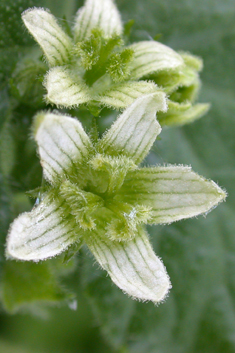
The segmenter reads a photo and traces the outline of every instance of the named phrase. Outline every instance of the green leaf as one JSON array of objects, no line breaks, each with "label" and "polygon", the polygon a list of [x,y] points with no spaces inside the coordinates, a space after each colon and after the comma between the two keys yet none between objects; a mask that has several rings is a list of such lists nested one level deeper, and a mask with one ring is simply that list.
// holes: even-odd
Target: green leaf
[{"label": "green leaf", "polygon": [[0,160],[2,171],[5,176],[9,176],[9,175],[12,170],[14,166],[15,160],[15,142],[12,134],[11,127],[9,121],[6,121],[2,128],[1,132],[0,133]]},{"label": "green leaf", "polygon": [[17,2],[13,0],[2,0],[0,6],[0,23],[1,27],[0,34],[0,48],[15,46],[14,45],[22,46],[26,46],[32,43],[32,39],[28,36],[25,35],[25,31],[22,26],[21,13],[28,8],[36,5],[40,1],[30,0],[18,0]]},{"label": "green leaf", "polygon": [[27,350],[19,348],[18,345],[7,342],[0,340],[0,350],[1,348],[2,352],[7,353],[33,353],[33,351],[27,349]]},{"label": "green leaf", "polygon": [[9,108],[9,96],[6,88],[1,90],[0,91],[0,112],[1,116],[0,121],[0,132],[2,128],[7,117]]},{"label": "green leaf", "polygon": [[18,62],[10,80],[10,91],[12,95],[19,101],[27,105],[29,105],[35,108],[40,108],[44,104],[43,100],[43,96],[45,92],[42,84],[45,73],[46,75],[47,66],[43,63],[38,60],[33,60],[29,58],[25,58]]},{"label": "green leaf", "polygon": [[34,43],[31,37],[25,33],[24,27],[22,26],[21,13],[29,7],[36,6],[39,4],[39,0],[18,0],[17,2],[13,0],[2,0],[0,4],[0,86],[7,80],[16,63],[24,53],[26,53],[28,48]]},{"label": "green leaf", "polygon": [[57,278],[54,276],[53,269],[49,261],[40,263],[26,262],[6,261],[3,270],[1,289],[1,295],[4,307],[9,312],[15,312],[19,310],[19,308],[40,302],[51,303],[55,303],[70,297],[68,294],[59,283]]}]

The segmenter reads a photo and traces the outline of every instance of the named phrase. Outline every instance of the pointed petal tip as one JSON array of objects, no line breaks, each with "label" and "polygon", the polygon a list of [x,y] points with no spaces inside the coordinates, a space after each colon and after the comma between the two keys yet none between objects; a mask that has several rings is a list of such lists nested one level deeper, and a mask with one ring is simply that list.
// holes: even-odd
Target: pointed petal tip
[{"label": "pointed petal tip", "polygon": [[165,272],[162,276],[161,280],[159,280],[158,286],[157,286],[151,290],[153,291],[147,296],[134,296],[124,290],[124,293],[130,296],[131,298],[140,302],[151,302],[155,304],[156,305],[158,305],[165,302],[169,295],[170,291],[172,287],[170,279],[165,268]]},{"label": "pointed petal tip", "polygon": [[30,212],[27,212],[22,214],[11,223],[7,237],[5,254],[7,259],[11,260],[32,261],[38,261],[43,259],[45,258],[40,258],[40,259],[32,253],[25,253],[26,247],[22,241],[21,242],[21,238],[23,238],[24,234],[24,229],[31,221]]},{"label": "pointed petal tip", "polygon": [[217,183],[212,180],[208,180],[200,176],[199,177],[203,183],[204,182],[206,186],[207,184],[208,196],[208,201],[207,208],[203,214],[206,215],[219,205],[221,202],[225,201],[228,195],[226,190],[225,189],[220,187]]},{"label": "pointed petal tip", "polygon": [[164,92],[159,91],[151,94],[144,95],[138,98],[122,113],[103,137],[100,143],[103,149],[106,153],[125,154],[132,159],[138,164],[143,160],[148,153],[157,136],[161,133],[161,127],[156,118],[156,114],[158,111],[167,109],[166,96]]},{"label": "pointed petal tip", "polygon": [[48,9],[34,7],[28,9],[22,13],[22,19],[25,25],[34,38],[41,47],[45,55],[50,66],[63,65],[69,61],[71,48],[72,48],[72,41],[70,37],[65,33],[59,24],[57,20],[51,13]]},{"label": "pointed petal tip", "polygon": [[167,97],[165,93],[161,91],[157,91],[159,92],[155,92],[149,95],[152,96],[152,99],[155,104],[156,108],[155,107],[156,111],[159,111],[166,112],[168,108],[167,101]]},{"label": "pointed petal tip", "polygon": [[135,183],[138,193],[138,199],[142,199],[143,204],[152,208],[152,215],[151,224],[169,224],[173,222],[202,215],[206,215],[215,208],[218,204],[226,199],[227,194],[225,190],[221,188],[214,182],[204,178],[192,171],[191,167],[168,165],[146,168],[141,168],[129,174],[129,179],[123,184],[121,192],[128,201],[133,201],[137,200],[134,195],[129,192],[131,188],[130,184]]},{"label": "pointed petal tip", "polygon": [[37,132],[44,120],[46,115],[49,112],[43,111],[38,112],[35,116],[34,115],[33,122],[31,130],[33,138],[35,138],[37,134]]},{"label": "pointed petal tip", "polygon": [[212,185],[213,187],[214,185],[214,189],[217,195],[217,200],[214,201],[215,205],[214,205],[215,207],[221,202],[225,201],[228,195],[226,190],[225,189],[220,187],[218,184],[213,181],[210,181]]},{"label": "pointed petal tip", "polygon": [[91,140],[84,130],[82,124],[76,119],[64,114],[62,114],[56,111],[49,112],[42,111],[37,114],[34,121],[33,128],[34,139],[37,142],[41,163],[43,167],[43,172],[46,179],[52,184],[57,182],[66,175],[71,174],[71,168],[86,159],[92,146]]},{"label": "pointed petal tip", "polygon": [[54,104],[59,108],[77,108],[81,104],[87,103],[91,100],[90,89],[82,80],[81,78],[73,74],[70,70],[63,67],[58,66],[50,69],[45,76],[43,84],[47,91],[45,98],[46,102]]},{"label": "pointed petal tip", "polygon": [[45,124],[49,127],[50,125],[59,124],[63,118],[70,118],[70,119],[72,118],[68,116],[64,114],[64,115],[57,111],[58,110],[50,111],[43,110],[36,113],[36,114],[33,119],[32,129],[33,136],[35,140],[38,132],[41,127],[43,128],[44,124]]},{"label": "pointed petal tip", "polygon": [[50,10],[46,8],[40,7],[31,7],[33,8],[29,8],[23,11],[21,15],[23,19],[26,19],[27,17],[29,18],[33,13],[34,11],[34,13],[39,12],[46,12],[50,13]]},{"label": "pointed petal tip", "polygon": [[148,239],[147,233],[142,229],[139,234],[133,239],[129,241],[121,242],[99,239],[100,233],[95,234],[94,238],[87,241],[88,246],[103,269],[107,271],[114,283],[125,293],[132,298],[141,301],[151,301],[156,304],[162,302],[167,296],[171,287],[170,279],[160,258],[156,256]]},{"label": "pointed petal tip", "polygon": [[130,48],[134,50],[134,58],[131,64],[131,73],[130,75],[133,80],[138,79],[153,73],[156,73],[160,71],[165,70],[179,69],[184,66],[184,62],[183,58],[179,54],[169,47],[161,43],[151,40],[153,41],[143,41],[130,45]]},{"label": "pointed petal tip", "polygon": [[48,259],[60,254],[62,252],[70,245],[79,240],[79,235],[76,233],[73,221],[69,215],[65,213],[65,209],[63,207],[63,201],[58,202],[52,201],[53,195],[49,196],[47,195],[39,205],[32,209],[32,211],[20,214],[13,222],[10,226],[6,242],[6,256],[12,259],[16,259],[24,261],[35,261],[35,262]]},{"label": "pointed petal tip", "polygon": [[110,37],[115,33],[121,35],[123,31],[123,28],[120,14],[113,0],[86,0],[83,7],[79,9],[76,16],[74,29],[75,37],[76,41],[82,41],[87,39],[90,35],[93,28],[101,28],[103,31],[105,36]]}]

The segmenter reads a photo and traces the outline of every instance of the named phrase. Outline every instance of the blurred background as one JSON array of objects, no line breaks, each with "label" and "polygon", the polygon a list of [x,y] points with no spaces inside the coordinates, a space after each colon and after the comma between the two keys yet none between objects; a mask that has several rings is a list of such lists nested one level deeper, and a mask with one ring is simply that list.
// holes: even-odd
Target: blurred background
[{"label": "blurred background", "polygon": [[[164,128],[148,159],[148,163],[165,163],[191,165],[193,170],[224,187],[228,193],[227,201],[205,217],[179,222],[169,226],[150,227],[149,232],[157,254],[161,257],[171,278],[173,288],[165,302],[157,307],[150,303],[133,302],[111,283],[105,272],[99,269],[91,255],[84,248],[64,270],[64,276],[55,280],[53,276],[61,265],[60,259],[38,266],[38,278],[22,263],[6,263],[4,259],[4,241],[9,224],[18,213],[29,210],[33,205],[24,192],[41,185],[41,171],[34,144],[29,138],[32,117],[37,109],[43,107],[41,101],[30,102],[26,96],[20,103],[10,97],[15,95],[11,79],[18,61],[31,50],[37,51],[37,45],[28,34],[20,18],[21,11],[33,6],[46,7],[63,22],[63,15],[72,25],[75,12],[82,5],[82,1],[68,0],[0,0],[0,129],[1,133],[0,148],[0,204],[1,270],[0,353],[90,353],[107,352],[134,353],[235,353],[235,347],[235,176],[235,78],[235,0],[116,0],[124,22],[132,18],[135,22],[130,40],[147,40],[159,34],[160,41],[176,50],[188,51],[203,58],[204,64],[200,102],[211,102],[211,109],[206,116],[190,125],[177,128]],[[40,270],[47,275],[40,278]],[[47,286],[52,288],[50,293],[46,292]],[[26,298],[31,304],[25,305]],[[46,299],[50,306],[43,304]]]}]

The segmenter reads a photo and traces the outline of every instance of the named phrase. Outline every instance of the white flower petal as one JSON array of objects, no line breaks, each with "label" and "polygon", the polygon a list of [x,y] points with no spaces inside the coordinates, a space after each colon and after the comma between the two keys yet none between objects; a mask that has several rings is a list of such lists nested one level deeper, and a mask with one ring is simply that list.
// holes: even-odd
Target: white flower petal
[{"label": "white flower petal", "polygon": [[126,293],[133,298],[144,301],[152,301],[155,303],[162,301],[167,294],[171,286],[165,267],[159,258],[155,255],[149,242],[148,237],[145,231],[141,229],[140,231],[133,240],[124,242],[117,242],[101,239],[98,233],[89,240],[88,245],[91,251],[103,269],[107,271],[114,283]]},{"label": "white flower petal", "polygon": [[103,152],[113,154],[124,154],[133,159],[136,163],[140,163],[148,153],[153,143],[162,129],[156,119],[156,112],[160,110],[164,111],[167,109],[166,102],[166,98],[164,93],[159,91],[151,94],[142,96],[134,101],[119,117],[110,128],[101,141],[101,145]]},{"label": "white flower petal", "polygon": [[130,65],[131,67],[131,71],[130,75],[131,79],[138,79],[144,76],[163,70],[174,69],[183,65],[184,65],[183,59],[180,55],[170,48],[158,42],[154,41],[144,41],[137,43],[128,47],[134,50],[134,58]]},{"label": "white flower petal", "polygon": [[52,201],[47,195],[42,202],[30,212],[24,213],[14,220],[10,228],[7,240],[7,256],[22,260],[32,260],[37,261],[52,257],[60,253],[73,243],[79,240],[79,236],[76,232],[74,222],[71,216],[64,212],[65,208],[62,200],[59,202]]},{"label": "white flower petal", "polygon": [[144,168],[131,172],[129,172],[123,185],[120,191],[121,197],[131,202],[135,202],[152,207],[153,218],[151,223],[170,223],[181,219],[190,218],[208,212],[216,206],[217,204],[225,199],[226,194],[216,183],[207,180],[192,172],[190,167],[172,166],[166,167]]},{"label": "white flower petal", "polygon": [[62,65],[68,61],[70,54],[72,46],[72,41],[64,32],[58,24],[56,19],[49,11],[42,8],[32,8],[27,10],[22,14],[22,18],[26,27],[36,40],[43,50],[45,54],[49,64],[52,66],[58,65]]},{"label": "white flower petal", "polygon": [[68,116],[50,113],[41,112],[37,114],[35,121],[35,139],[38,145],[41,162],[46,179],[52,183],[64,175],[66,175],[69,170],[74,167],[85,158],[87,158],[88,150],[91,146],[91,143],[80,122],[75,119],[68,117]]},{"label": "white flower petal", "polygon": [[93,28],[100,28],[104,31],[104,35],[108,37],[115,33],[117,34],[121,34],[123,29],[120,15],[113,0],[86,0],[85,4],[78,12],[76,17],[74,30],[75,34],[75,38],[77,42],[87,39],[90,35]]},{"label": "white flower petal", "polygon": [[69,70],[62,67],[55,67],[50,70],[47,75],[45,80],[44,85],[47,90],[46,100],[51,103],[55,104],[59,107],[64,107],[68,108],[72,107],[76,107],[80,104],[87,103],[91,98],[89,92],[89,90],[85,84],[79,79],[78,75],[76,76]]},{"label": "white flower petal", "polygon": [[141,81],[138,82],[134,81],[128,81],[123,83],[117,84],[113,86],[108,90],[103,93],[99,98],[99,101],[103,104],[109,107],[113,107],[117,109],[123,109],[133,103],[135,99],[139,98],[140,96],[155,92],[159,90],[157,86],[153,82]]}]

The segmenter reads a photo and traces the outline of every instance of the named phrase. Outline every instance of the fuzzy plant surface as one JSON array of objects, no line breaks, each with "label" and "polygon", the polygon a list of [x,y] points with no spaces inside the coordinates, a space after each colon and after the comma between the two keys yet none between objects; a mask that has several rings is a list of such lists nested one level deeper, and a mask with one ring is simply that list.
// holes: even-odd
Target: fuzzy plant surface
[{"label": "fuzzy plant surface", "polygon": [[[0,122],[0,252],[0,293],[3,325],[0,329],[0,350],[13,352],[50,353],[98,352],[233,353],[235,319],[234,308],[234,224],[233,217],[234,177],[233,128],[234,104],[232,75],[233,69],[234,11],[232,2],[224,3],[220,0],[197,2],[181,0],[179,4],[168,1],[116,1],[124,19],[135,18],[135,24],[131,33],[132,21],[124,23],[114,1],[50,1],[8,0],[0,3],[0,64],[1,117]],[[184,125],[197,119],[208,111],[208,103],[196,103],[201,85],[199,77],[203,62],[199,56],[204,58],[202,101],[210,102],[212,107],[208,117],[185,127],[160,130],[165,125]],[[50,313],[50,319],[40,324],[39,320],[26,315],[7,317],[3,312],[27,312],[42,316],[46,314],[45,306]],[[226,197],[225,191],[208,178],[224,186],[229,194],[228,201],[206,217],[184,220],[201,214],[205,215]],[[65,303],[70,309],[48,309],[48,304]],[[97,326],[101,329],[106,342],[101,341]],[[198,176],[188,165],[205,177]],[[77,15],[72,17],[80,5]]]},{"label": "fuzzy plant surface", "polygon": [[188,167],[173,166],[138,168],[138,164],[144,159],[161,130],[156,118],[157,111],[165,111],[167,108],[165,95],[160,91],[137,99],[120,115],[104,136],[93,143],[79,122],[69,117],[53,113],[38,113],[35,118],[33,130],[43,168],[44,177],[51,186],[41,196],[41,202],[30,212],[19,216],[11,226],[7,241],[7,256],[21,260],[43,260],[59,254],[73,244],[79,246],[85,242],[99,263],[109,274],[115,284],[132,297],[141,300],[150,300],[156,303],[164,299],[170,287],[170,283],[163,264],[155,255],[148,240],[148,236],[143,225],[168,223],[207,212],[225,198],[226,193],[213,182],[201,178]]},{"label": "fuzzy plant surface", "polygon": [[[46,102],[53,104],[60,108],[64,107],[68,108],[86,105],[94,115],[98,115],[103,106],[116,109],[124,109],[137,98],[144,94],[151,93],[161,90],[169,96],[168,108],[167,112],[162,112],[158,118],[161,123],[167,125],[179,125],[191,122],[203,116],[208,110],[209,104],[194,104],[197,97],[200,85],[199,72],[202,68],[202,59],[184,52],[178,53],[159,42],[153,40],[143,41],[132,44],[127,43],[127,35],[130,30],[131,22],[124,27],[122,23],[120,14],[113,1],[109,0],[87,0],[84,5],[77,13],[73,27],[66,32],[62,29],[57,20],[47,9],[39,8],[28,9],[21,15],[26,27],[41,47],[45,56],[49,69],[45,75],[44,84],[47,92],[45,96]],[[22,70],[17,73],[20,81],[27,68],[27,63]]]}]

